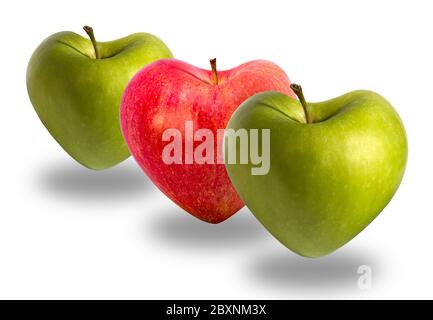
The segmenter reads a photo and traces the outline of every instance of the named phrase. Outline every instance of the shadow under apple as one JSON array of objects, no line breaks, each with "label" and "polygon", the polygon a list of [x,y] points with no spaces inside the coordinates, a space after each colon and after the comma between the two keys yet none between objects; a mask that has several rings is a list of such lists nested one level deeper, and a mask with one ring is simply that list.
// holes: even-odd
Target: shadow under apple
[{"label": "shadow under apple", "polygon": [[151,182],[136,164],[130,159],[112,168],[100,171],[91,170],[71,161],[62,162],[48,165],[40,169],[37,176],[37,184],[46,193],[71,199],[76,199],[93,202],[106,201],[117,201],[120,199],[128,199],[145,195],[154,188]]},{"label": "shadow under apple", "polygon": [[254,248],[255,243],[266,236],[266,232],[255,218],[245,208],[227,220],[219,224],[211,224],[201,221],[185,212],[179,208],[174,207],[164,212],[158,212],[155,218],[150,224],[146,224],[146,233],[158,239],[160,243],[177,247],[188,250],[200,250],[207,253],[213,250],[219,249],[224,250],[239,249],[239,247],[247,247]]},{"label": "shadow under apple", "polygon": [[309,292],[324,291],[330,289],[346,289],[361,290],[358,286],[358,280],[363,275],[358,273],[359,266],[367,266],[371,268],[372,282],[372,288],[377,284],[380,278],[381,268],[381,260],[370,252],[366,253],[352,248],[343,249],[330,255],[316,259],[304,258],[296,255],[290,252],[274,251],[270,253],[265,252],[257,255],[248,269],[249,281],[259,281],[260,283],[277,289],[294,291],[304,293]]}]

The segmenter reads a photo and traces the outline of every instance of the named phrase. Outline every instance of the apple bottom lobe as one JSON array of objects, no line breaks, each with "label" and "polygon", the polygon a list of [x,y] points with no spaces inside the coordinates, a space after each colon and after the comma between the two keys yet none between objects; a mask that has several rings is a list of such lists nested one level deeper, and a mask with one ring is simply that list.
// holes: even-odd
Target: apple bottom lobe
[{"label": "apple bottom lobe", "polygon": [[231,184],[227,184],[228,178],[224,165],[215,164],[205,168],[201,165],[188,165],[192,168],[183,169],[182,165],[166,165],[171,168],[166,168],[162,167],[160,173],[157,173],[152,170],[144,170],[151,179],[164,194],[183,209],[195,217],[201,220],[209,223],[216,224],[226,220],[242,208],[244,204]]}]

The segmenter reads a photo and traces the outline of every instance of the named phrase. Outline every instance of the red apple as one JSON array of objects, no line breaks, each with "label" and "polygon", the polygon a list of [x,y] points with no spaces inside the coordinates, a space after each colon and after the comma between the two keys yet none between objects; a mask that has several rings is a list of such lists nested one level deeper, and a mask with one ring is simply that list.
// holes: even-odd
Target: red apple
[{"label": "red apple", "polygon": [[[204,70],[175,59],[163,59],[150,64],[137,73],[127,86],[122,99],[120,113],[122,131],[130,151],[140,166],[159,189],[177,204],[192,215],[206,222],[217,223],[224,221],[243,207],[243,203],[229,180],[225,167],[217,158],[220,150],[221,135],[217,135],[217,130],[225,128],[232,114],[245,99],[259,92],[274,90],[294,97],[288,77],[280,67],[268,61],[260,60],[248,62],[230,70],[217,72],[215,60],[211,60],[212,71]],[[201,141],[193,141],[190,128],[185,130],[187,120],[195,130],[206,128],[210,130],[216,138],[212,142],[216,152],[211,156],[215,161],[202,164],[192,161],[190,153]],[[168,142],[162,139],[164,132],[168,129],[177,129],[182,135],[182,159],[176,163],[168,164],[162,159],[163,151]]]}]

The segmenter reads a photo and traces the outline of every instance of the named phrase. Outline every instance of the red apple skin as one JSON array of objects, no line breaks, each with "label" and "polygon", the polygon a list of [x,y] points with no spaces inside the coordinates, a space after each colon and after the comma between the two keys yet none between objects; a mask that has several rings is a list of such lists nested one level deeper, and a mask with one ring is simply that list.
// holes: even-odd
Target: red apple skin
[{"label": "red apple skin", "polygon": [[[224,129],[233,113],[243,101],[256,93],[273,90],[294,97],[288,77],[282,69],[273,63],[263,60],[252,61],[226,71],[218,71],[218,85],[213,84],[211,71],[205,70],[175,59],[163,59],[150,64],[137,73],[128,85],[123,95],[120,110],[121,128],[130,151],[140,166],[161,191],[182,208],[197,218],[210,223],[219,223],[225,220],[241,209],[244,205],[230,181],[223,164],[217,164],[217,129]],[[185,164],[185,120],[193,121],[194,131],[204,127],[213,131],[215,139],[215,164]],[[169,128],[177,128],[183,135],[183,164],[165,164],[162,159],[163,148],[169,143],[162,141],[163,131]],[[195,142],[194,147],[202,143]]]}]

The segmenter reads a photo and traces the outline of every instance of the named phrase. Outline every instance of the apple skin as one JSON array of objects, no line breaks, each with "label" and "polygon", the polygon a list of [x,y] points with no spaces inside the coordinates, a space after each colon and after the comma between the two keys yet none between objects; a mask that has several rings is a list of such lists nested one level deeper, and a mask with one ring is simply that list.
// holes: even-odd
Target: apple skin
[{"label": "apple skin", "polygon": [[[162,142],[162,133],[169,128],[177,128],[185,136],[185,121],[193,121],[194,130],[205,128],[212,130],[215,137],[217,129],[224,129],[233,112],[245,99],[259,92],[273,90],[294,96],[287,76],[282,69],[269,61],[259,60],[248,62],[230,70],[217,72],[219,81],[216,86],[212,80],[212,72],[191,65],[175,59],[162,59],[144,68],[130,81],[123,95],[121,106],[121,128],[130,151],[140,166],[161,191],[182,208],[197,218],[210,223],[222,222],[241,209],[244,205],[230,181],[225,170],[224,164],[184,164],[165,164],[162,159],[162,151],[167,142]],[[182,146],[185,151],[185,143],[183,139]],[[218,153],[215,148],[215,162]]]},{"label": "apple skin", "polygon": [[95,50],[90,40],[72,32],[60,32],[49,37],[42,42],[33,54],[29,62],[27,72],[27,88],[30,99],[41,121],[55,139],[70,156],[83,165],[92,169],[103,169],[113,166],[129,157],[129,152],[121,134],[119,122],[119,107],[122,94],[128,82],[139,69],[155,60],[172,57],[171,52],[161,40],[151,34],[143,33],[136,33],[120,39],[108,42],[99,42],[97,45],[101,53],[101,59],[95,59]]},{"label": "apple skin", "polygon": [[[388,101],[378,94],[368,91],[354,91],[328,101],[317,103],[308,103],[312,123],[306,124],[306,118],[300,101],[276,92],[261,93],[245,101],[232,116],[227,127],[237,130],[241,128],[270,129],[270,169],[267,175],[251,175],[252,164],[226,164],[229,177],[243,201],[265,228],[285,246],[301,256],[317,257],[329,254],[349,241],[365,228],[386,206],[396,191],[402,179],[407,159],[408,146],[404,127],[397,113]],[[226,143],[224,153],[233,151]]]}]

